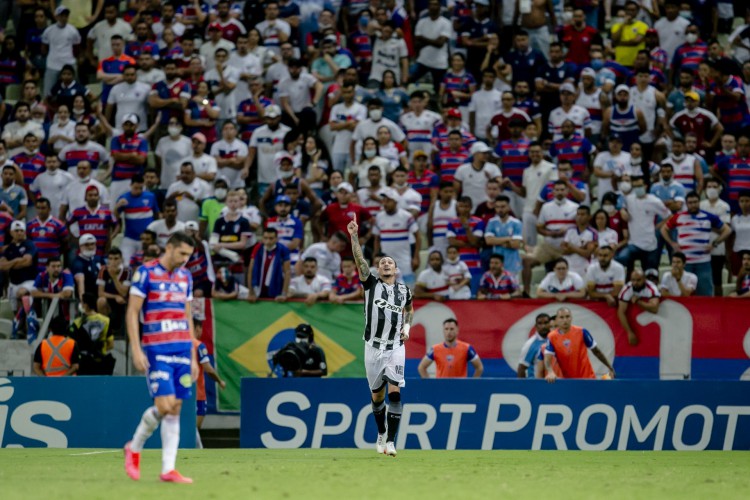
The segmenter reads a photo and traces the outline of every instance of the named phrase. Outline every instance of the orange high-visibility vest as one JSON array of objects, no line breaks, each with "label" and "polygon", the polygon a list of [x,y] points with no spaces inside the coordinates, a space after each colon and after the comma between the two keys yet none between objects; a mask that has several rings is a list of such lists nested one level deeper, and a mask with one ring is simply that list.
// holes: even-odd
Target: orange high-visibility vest
[{"label": "orange high-visibility vest", "polygon": [[70,369],[72,356],[75,345],[75,341],[67,337],[58,335],[53,335],[41,344],[41,348],[42,366],[46,376],[54,377],[55,376],[63,376]]}]

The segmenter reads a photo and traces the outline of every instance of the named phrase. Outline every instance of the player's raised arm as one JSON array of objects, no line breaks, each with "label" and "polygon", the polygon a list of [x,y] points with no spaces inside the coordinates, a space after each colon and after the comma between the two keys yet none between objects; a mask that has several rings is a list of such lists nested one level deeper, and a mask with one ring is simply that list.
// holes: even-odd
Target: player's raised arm
[{"label": "player's raised arm", "polygon": [[356,263],[360,279],[363,283],[370,275],[370,271],[369,266],[363,255],[363,251],[359,242],[358,225],[356,219],[356,213],[348,225],[347,229],[350,235],[353,255]]}]

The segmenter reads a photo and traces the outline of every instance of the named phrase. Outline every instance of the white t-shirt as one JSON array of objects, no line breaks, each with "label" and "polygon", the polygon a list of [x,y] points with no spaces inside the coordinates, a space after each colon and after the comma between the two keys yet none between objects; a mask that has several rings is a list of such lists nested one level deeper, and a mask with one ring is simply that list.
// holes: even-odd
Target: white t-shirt
[{"label": "white t-shirt", "polygon": [[158,219],[148,224],[147,229],[155,232],[157,236],[156,241],[160,248],[165,248],[167,242],[169,238],[173,233],[185,230],[185,223],[179,220],[176,221],[174,226],[168,229],[165,219]]},{"label": "white t-shirt", "polygon": [[35,178],[30,187],[32,192],[39,196],[46,198],[50,201],[51,209],[51,214],[56,217],[58,216],[60,207],[64,199],[65,188],[70,184],[74,182],[73,176],[59,167],[53,174],[48,170],[41,173]]},{"label": "white t-shirt", "polygon": [[[60,125],[59,121],[55,121],[50,127],[48,137],[49,138],[56,136],[65,136],[74,141],[76,121],[68,120],[65,125]],[[51,147],[58,153],[62,148],[71,143],[66,141],[58,140]]]},{"label": "white t-shirt", "polygon": [[422,195],[409,186],[402,194],[394,187],[399,197],[398,202],[398,208],[411,212],[415,210],[419,213],[421,211]]},{"label": "white t-shirt", "polygon": [[649,251],[654,251],[657,247],[657,240],[655,232],[655,218],[665,219],[672,215],[671,213],[659,198],[651,194],[647,194],[644,198],[638,198],[632,193],[625,196],[625,205],[631,217],[628,223],[630,238],[630,243],[642,250]]},{"label": "white t-shirt", "polygon": [[94,53],[99,61],[101,61],[113,55],[111,44],[111,37],[115,35],[121,35],[126,41],[132,33],[132,26],[122,19],[118,17],[115,21],[114,25],[110,26],[106,19],[95,24],[88,34],[87,38],[94,41]]},{"label": "white t-shirt", "polygon": [[57,22],[48,26],[41,35],[42,43],[48,45],[49,49],[46,60],[46,68],[56,71],[61,70],[63,66],[68,64],[76,66],[76,59],[73,50],[74,46],[81,43],[81,39],[80,34],[76,28],[69,23],[61,28]]},{"label": "white t-shirt", "polygon": [[120,124],[123,117],[128,114],[133,113],[139,117],[138,131],[142,132],[148,129],[148,119],[147,102],[151,87],[147,84],[142,82],[136,81],[133,85],[126,82],[121,82],[115,85],[111,90],[106,103],[116,106],[115,124]]},{"label": "white t-shirt", "polygon": [[502,111],[502,100],[501,102],[502,93],[496,89],[492,89],[488,91],[483,89],[479,89],[472,94],[468,110],[475,113],[475,120],[474,133],[477,137],[484,138],[487,129],[493,117]]},{"label": "white t-shirt", "polygon": [[440,250],[445,257],[446,250],[449,244],[447,236],[447,227],[450,221],[457,217],[456,208],[456,201],[452,199],[446,209],[442,208],[438,199],[435,203],[432,210],[433,219],[433,248]]},{"label": "white t-shirt", "polygon": [[276,153],[282,150],[284,137],[289,132],[290,128],[282,124],[273,132],[267,125],[261,126],[253,132],[250,142],[249,147],[257,149],[258,182],[268,184],[273,183],[277,177],[277,173],[274,161],[274,157]]},{"label": "white t-shirt", "polygon": [[611,293],[615,284],[624,284],[625,280],[625,267],[613,259],[607,268],[603,270],[598,260],[591,263],[587,270],[586,277],[587,283],[594,283],[596,292],[601,293]]},{"label": "white t-shirt", "polygon": [[[471,274],[466,263],[458,258],[454,263],[446,259],[443,265],[443,272],[447,274],[449,285],[454,285],[466,279],[471,279]],[[449,289],[449,298],[459,300],[466,300],[471,298],[471,291],[469,285],[465,285],[457,290]]]},{"label": "white t-shirt", "polygon": [[[597,235],[593,229],[587,227],[584,231],[579,232],[577,226],[568,230],[564,236],[563,241],[576,248],[582,248],[591,242],[596,241]],[[580,255],[574,253],[563,256],[569,265],[569,269],[573,271],[581,276],[585,276],[590,263],[589,259],[584,258]]]},{"label": "white t-shirt", "polygon": [[185,192],[190,193],[193,198],[192,200],[186,197],[178,197],[177,202],[178,212],[177,219],[185,222],[198,220],[200,213],[200,207],[202,200],[210,196],[212,191],[211,186],[205,181],[197,177],[189,185],[180,180],[172,183],[167,190],[167,197],[176,192]]},{"label": "white t-shirt", "polygon": [[[343,102],[336,104],[331,108],[329,121],[332,123],[359,122],[367,118],[367,111],[366,107],[354,100],[352,104],[349,108]],[[349,130],[340,130],[333,133],[333,139],[332,154],[348,154],[353,132]]]},{"label": "white t-shirt", "polygon": [[[204,79],[210,83],[211,89],[215,96],[215,100],[220,109],[220,119],[229,120],[233,119],[237,113],[236,88],[226,94],[220,90],[220,77],[216,68],[205,72]],[[240,76],[239,70],[233,66],[227,65],[222,71],[225,81],[228,83],[238,84]]]},{"label": "white t-shirt", "polygon": [[[678,283],[671,272],[667,272],[662,277],[660,285],[660,290],[663,294],[665,290],[671,296],[682,296],[681,291]],[[680,281],[684,287],[692,291],[696,290],[698,279],[696,274],[684,271]]]},{"label": "white t-shirt", "polygon": [[341,257],[337,252],[333,252],[328,249],[326,242],[320,242],[309,246],[302,254],[299,260],[302,261],[308,257],[312,257],[316,259],[318,266],[318,274],[323,276],[331,280],[340,273],[341,261]]},{"label": "white t-shirt", "polygon": [[385,41],[378,37],[373,42],[373,47],[372,51],[373,55],[371,71],[369,79],[381,82],[383,71],[390,70],[394,72],[397,83],[401,81],[401,58],[408,58],[408,51],[405,40],[392,37]]},{"label": "white t-shirt", "polygon": [[[248,157],[248,146],[242,141],[236,138],[231,144],[223,139],[214,143],[211,148],[211,156],[215,158],[224,157]],[[222,167],[218,169],[218,174],[226,178],[230,188],[240,188],[244,187],[244,181],[241,177],[241,168]],[[213,164],[216,164],[215,159]]]},{"label": "white t-shirt", "polygon": [[526,191],[523,210],[530,213],[534,211],[537,199],[542,190],[547,183],[558,179],[558,174],[556,165],[543,159],[539,164],[535,165],[532,163],[523,171],[522,184]]},{"label": "white t-shirt", "polygon": [[633,287],[632,282],[627,282],[622,289],[618,298],[621,302],[629,302],[635,296],[641,299],[648,300],[652,298],[657,298],[662,296],[656,285],[647,280],[646,280],[644,288],[637,292]]},{"label": "white t-shirt", "polygon": [[318,80],[311,73],[301,73],[297,79],[293,79],[291,76],[280,81],[278,85],[278,98],[285,97],[289,98],[289,102],[292,109],[296,114],[313,105],[310,91],[316,84]]},{"label": "white t-shirt", "polygon": [[[565,199],[562,204],[558,205],[555,199],[543,204],[538,217],[538,224],[544,224],[546,229],[553,231],[558,231],[563,230],[567,232],[568,229],[575,227],[575,216],[579,205],[569,199]],[[545,242],[555,248],[559,249],[564,236],[558,237],[544,236]]]},{"label": "white t-shirt", "polygon": [[187,157],[192,155],[192,140],[184,135],[180,135],[176,141],[168,136],[163,137],[158,141],[154,154],[161,159],[161,174],[160,179],[162,184],[167,186],[176,181],[180,171],[180,167],[183,161],[191,161],[195,164],[195,159]]},{"label": "white t-shirt", "polygon": [[[242,57],[238,52],[234,52],[230,56],[227,64],[237,69],[240,75],[252,75],[261,76],[263,73],[263,65],[260,59],[254,53],[249,53]],[[250,91],[247,81],[240,79],[234,91],[236,103],[240,103],[250,97]]]},{"label": "white t-shirt", "polygon": [[[710,200],[706,199],[700,202],[700,209],[717,216],[724,223],[730,224],[731,219],[730,206],[724,200],[718,199],[714,205],[711,205]],[[722,256],[726,254],[726,248],[725,243],[722,243],[711,251],[711,255]],[[709,242],[713,243],[714,240],[718,238],[718,234],[712,231],[709,234]]]},{"label": "white t-shirt", "polygon": [[735,234],[735,239],[733,247],[733,251],[736,253],[743,250],[750,250],[750,216],[746,216],[741,214],[735,214],[731,220],[731,227]]},{"label": "white t-shirt", "polygon": [[480,170],[476,170],[471,163],[466,163],[457,168],[454,179],[460,181],[462,195],[470,197],[474,208],[486,200],[486,194],[485,190],[488,180],[496,178],[501,178],[502,174],[499,167],[493,163],[486,162]]},{"label": "white t-shirt", "polygon": [[557,293],[575,291],[581,291],[584,287],[583,280],[579,274],[573,271],[569,271],[564,279],[560,281],[555,272],[548,273],[539,285],[539,288],[551,293]]},{"label": "white t-shirt", "polygon": [[318,274],[309,283],[304,276],[296,276],[290,280],[289,288],[289,292],[293,294],[304,294],[305,296],[331,290],[331,280],[325,276]]},{"label": "white t-shirt", "polygon": [[427,268],[420,272],[416,280],[416,284],[423,286],[427,292],[447,297],[449,294],[449,277],[443,269],[436,271],[431,267],[428,266]]},{"label": "white t-shirt", "polygon": [[137,77],[138,81],[145,83],[150,86],[153,86],[155,83],[166,80],[166,76],[163,70],[157,68],[153,68],[147,72],[140,70],[142,69],[137,70]]},{"label": "white t-shirt", "polygon": [[372,229],[372,234],[380,236],[380,247],[384,253],[392,257],[404,276],[412,275],[414,271],[412,268],[411,259],[412,255],[410,241],[411,236],[419,230],[418,226],[414,218],[408,211],[401,209],[397,209],[395,213],[389,214],[384,210],[380,211],[375,218],[375,223]]},{"label": "white t-shirt", "polygon": [[377,131],[381,126],[385,126],[389,129],[393,142],[402,142],[406,137],[403,131],[395,122],[383,117],[378,122],[374,122],[371,118],[366,118],[360,121],[356,127],[352,135],[352,140],[356,141],[355,148],[355,158],[360,158],[362,147],[362,141],[368,137],[372,137],[377,139]]},{"label": "white t-shirt", "polygon": [[619,237],[618,233],[614,230],[610,228],[606,228],[602,231],[597,231],[598,246],[603,247],[608,246],[614,249],[616,248],[619,242]]},{"label": "white t-shirt", "polygon": [[[193,164],[193,168],[196,175],[201,174],[205,174],[218,173],[217,164],[215,158],[209,154],[203,153],[199,158],[195,158],[193,154],[184,158],[179,162],[178,169],[179,173],[179,165],[185,162],[190,162]],[[214,192],[211,188],[210,193]],[[167,184],[162,181],[165,185]]]},{"label": "white t-shirt", "polygon": [[423,151],[429,155],[433,149],[431,138],[433,129],[442,119],[440,115],[430,110],[424,110],[419,116],[410,111],[401,115],[399,124],[405,132],[408,143],[408,147],[411,159],[416,151]]},{"label": "white t-shirt", "polygon": [[[609,151],[602,151],[597,154],[594,160],[593,166],[602,170],[607,173],[611,173],[616,177],[621,177],[624,173],[628,173],[630,166],[631,157],[630,153],[622,151],[617,155],[613,156]],[[607,192],[616,190],[612,186],[612,178],[598,178],[597,197],[601,205],[603,197]]]},{"label": "white t-shirt", "polygon": [[453,30],[451,22],[445,17],[439,16],[436,20],[426,17],[419,19],[415,28],[415,36],[420,36],[434,40],[441,37],[446,37],[446,41],[443,46],[439,48],[428,45],[424,45],[419,52],[417,59],[418,63],[431,68],[444,70],[448,68],[448,55],[449,41],[453,35]]},{"label": "white t-shirt", "polygon": [[667,54],[669,63],[671,63],[675,52],[678,47],[686,42],[685,33],[686,28],[690,25],[690,21],[678,15],[674,20],[670,21],[665,17],[661,17],[653,24],[659,36],[659,42],[660,46]]}]

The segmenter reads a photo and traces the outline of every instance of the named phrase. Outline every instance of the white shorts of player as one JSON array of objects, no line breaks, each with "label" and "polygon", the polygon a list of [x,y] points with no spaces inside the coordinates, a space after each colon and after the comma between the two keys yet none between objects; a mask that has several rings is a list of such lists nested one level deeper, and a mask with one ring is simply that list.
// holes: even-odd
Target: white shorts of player
[{"label": "white shorts of player", "polygon": [[405,386],[404,374],[405,362],[405,347],[402,345],[392,350],[379,350],[365,343],[365,366],[367,379],[371,390],[375,391],[381,389],[386,382],[401,387]]}]

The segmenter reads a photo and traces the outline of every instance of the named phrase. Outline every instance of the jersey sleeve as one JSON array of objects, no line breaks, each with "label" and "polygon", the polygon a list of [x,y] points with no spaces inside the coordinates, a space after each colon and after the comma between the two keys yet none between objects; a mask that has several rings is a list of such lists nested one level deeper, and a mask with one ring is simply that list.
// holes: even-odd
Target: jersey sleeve
[{"label": "jersey sleeve", "polygon": [[596,347],[597,347],[596,341],[595,341],[593,337],[587,329],[583,329],[583,336],[584,344],[585,344],[587,348],[592,349]]},{"label": "jersey sleeve", "polygon": [[[132,282],[130,288],[130,294],[133,295],[144,298],[146,298],[148,294],[149,274],[147,270],[144,266],[140,266],[136,271],[133,277]],[[190,289],[189,291],[191,294],[192,292]]]},{"label": "jersey sleeve", "polygon": [[198,363],[201,364],[210,363],[210,358],[208,354],[208,351],[204,343],[201,342],[197,347],[196,351],[197,353]]},{"label": "jersey sleeve", "polygon": [[426,357],[431,360],[434,361],[434,348],[431,346],[426,354]]},{"label": "jersey sleeve", "polygon": [[472,345],[469,345],[467,355],[468,361],[471,362],[479,357],[478,354],[475,349]]},{"label": "jersey sleeve", "polygon": [[376,284],[377,280],[372,274],[369,274],[368,276],[362,283],[364,289],[367,290],[371,289]]}]

